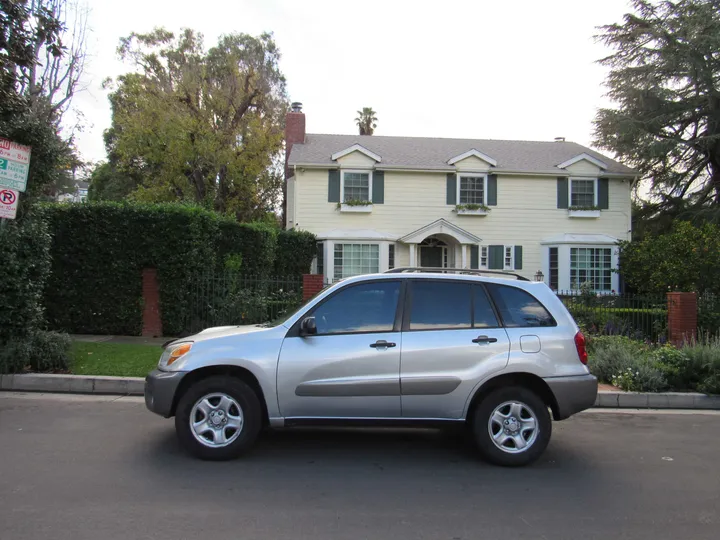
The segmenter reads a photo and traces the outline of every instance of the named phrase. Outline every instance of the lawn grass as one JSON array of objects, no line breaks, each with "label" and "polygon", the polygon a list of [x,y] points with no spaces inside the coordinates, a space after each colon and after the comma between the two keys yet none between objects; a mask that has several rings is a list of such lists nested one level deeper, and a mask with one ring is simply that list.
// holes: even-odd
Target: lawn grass
[{"label": "lawn grass", "polygon": [[74,342],[72,346],[72,356],[71,373],[79,375],[125,376],[144,377],[155,368],[162,353],[162,347],[138,344],[93,343],[87,342]]}]

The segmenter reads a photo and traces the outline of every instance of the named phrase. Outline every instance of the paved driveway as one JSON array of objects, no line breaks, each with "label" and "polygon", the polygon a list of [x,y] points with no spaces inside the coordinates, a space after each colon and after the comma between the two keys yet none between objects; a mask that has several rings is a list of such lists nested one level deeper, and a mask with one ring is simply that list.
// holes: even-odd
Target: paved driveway
[{"label": "paved driveway", "polygon": [[186,457],[176,445],[172,423],[150,414],[138,398],[56,397],[21,397],[0,393],[0,536],[3,540],[166,539],[393,539],[507,539],[526,538],[569,539],[717,539],[720,524],[720,414],[645,414],[587,413],[555,425],[554,437],[543,459],[531,468],[508,470],[479,462],[462,437],[430,430],[308,430],[268,433],[250,458],[227,463],[204,463]]}]

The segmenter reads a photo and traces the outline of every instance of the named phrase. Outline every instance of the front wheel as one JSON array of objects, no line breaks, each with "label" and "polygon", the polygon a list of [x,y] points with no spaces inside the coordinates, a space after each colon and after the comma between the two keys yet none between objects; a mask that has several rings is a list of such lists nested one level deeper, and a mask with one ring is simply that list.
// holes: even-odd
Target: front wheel
[{"label": "front wheel", "polygon": [[472,423],[473,435],[481,453],[489,462],[505,466],[520,466],[529,464],[538,459],[548,445],[551,435],[552,423],[548,408],[541,398],[529,389],[522,387],[503,387],[490,392],[477,406]]},{"label": "front wheel", "polygon": [[249,449],[256,440],[262,425],[262,416],[260,403],[256,394],[247,384],[236,378],[228,376],[214,376],[199,381],[191,386],[180,399],[175,416],[176,431],[181,445],[188,451],[197,457],[207,460],[227,460],[237,457]]}]

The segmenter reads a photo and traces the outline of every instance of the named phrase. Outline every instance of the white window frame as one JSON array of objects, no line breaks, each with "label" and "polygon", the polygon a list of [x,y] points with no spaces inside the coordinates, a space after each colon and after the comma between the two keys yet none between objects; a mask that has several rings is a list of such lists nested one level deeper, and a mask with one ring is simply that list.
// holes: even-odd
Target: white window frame
[{"label": "white window frame", "polygon": [[[617,261],[613,247],[608,245],[591,245],[571,244],[567,252],[567,268],[569,284],[570,285],[569,289],[576,292],[580,291],[580,283],[574,284],[572,281],[572,249],[606,249],[610,251],[610,260],[611,264],[609,269],[610,273],[610,290],[602,289],[593,289],[593,292],[607,294],[611,293],[613,290],[617,292],[617,288],[615,282],[615,278],[616,272],[613,271],[617,268]],[[558,262],[559,268],[561,265],[560,256],[559,257]]]},{"label": "white window frame", "polygon": [[572,199],[572,185],[574,181],[587,181],[592,180],[594,183],[593,191],[594,199],[593,206],[598,207],[598,177],[569,177],[568,188],[568,208],[573,208]]},{"label": "white window frame", "polygon": [[[515,245],[504,245],[503,258],[503,270],[514,270],[515,266],[514,254],[515,250]],[[508,248],[510,251],[510,265],[508,266],[506,262],[507,258],[507,254]]]},{"label": "white window frame", "polygon": [[[343,241],[333,242],[332,252],[333,260],[333,273],[332,277],[333,281],[347,278],[343,276],[342,265],[340,272],[341,277],[336,277],[336,271],[337,267],[335,263],[335,248],[339,245],[345,246],[346,245],[356,245],[361,246],[366,245],[373,246],[377,246],[378,252],[378,272],[382,271],[383,265],[382,249],[380,243],[376,242]],[[343,263],[345,253],[343,248]],[[351,275],[346,277],[352,277]]]},{"label": "white window frame", "polygon": [[[478,265],[479,269],[488,269],[488,258],[489,250],[488,246],[479,246],[479,256]],[[485,259],[485,263],[483,265],[483,258]]]},{"label": "white window frame", "polygon": [[345,194],[344,190],[345,182],[345,173],[353,173],[368,174],[368,202],[372,204],[373,171],[368,169],[341,169],[341,184],[340,188],[341,192],[341,203],[345,203]]},{"label": "white window frame", "polygon": [[462,203],[460,197],[461,189],[462,177],[469,178],[483,178],[483,202],[479,204],[487,205],[488,174],[484,173],[475,173],[457,172],[456,200],[458,205],[467,204],[477,204],[479,203]]}]

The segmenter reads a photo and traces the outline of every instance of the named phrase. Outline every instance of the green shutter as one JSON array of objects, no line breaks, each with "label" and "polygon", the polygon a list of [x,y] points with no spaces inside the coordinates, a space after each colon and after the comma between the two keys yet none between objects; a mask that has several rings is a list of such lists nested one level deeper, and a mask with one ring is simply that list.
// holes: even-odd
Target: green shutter
[{"label": "green shutter", "polygon": [[340,202],[340,170],[328,170],[328,202],[335,203]]},{"label": "green shutter", "polygon": [[598,181],[598,205],[600,209],[609,209],[609,178],[600,178]]},{"label": "green shutter", "polygon": [[562,209],[566,209],[569,207],[568,194],[568,178],[564,177],[557,177],[557,208]]},{"label": "green shutter", "polygon": [[372,174],[372,204],[384,204],[384,171],[374,171]]},{"label": "green shutter", "polygon": [[517,244],[514,248],[514,260],[515,268],[516,270],[520,270],[522,269],[523,259],[523,251],[522,246],[517,246]]},{"label": "green shutter", "polygon": [[473,245],[472,247],[471,245],[470,262],[470,268],[473,269],[478,269],[479,267],[479,248],[477,245]]},{"label": "green shutter", "polygon": [[490,245],[488,249],[488,269],[501,270],[504,268],[504,245]]},{"label": "green shutter", "polygon": [[487,206],[497,206],[497,174],[492,174],[488,176],[488,181]]},{"label": "green shutter", "polygon": [[451,205],[456,205],[457,195],[457,175],[453,173],[447,173],[446,198],[446,204]]}]

